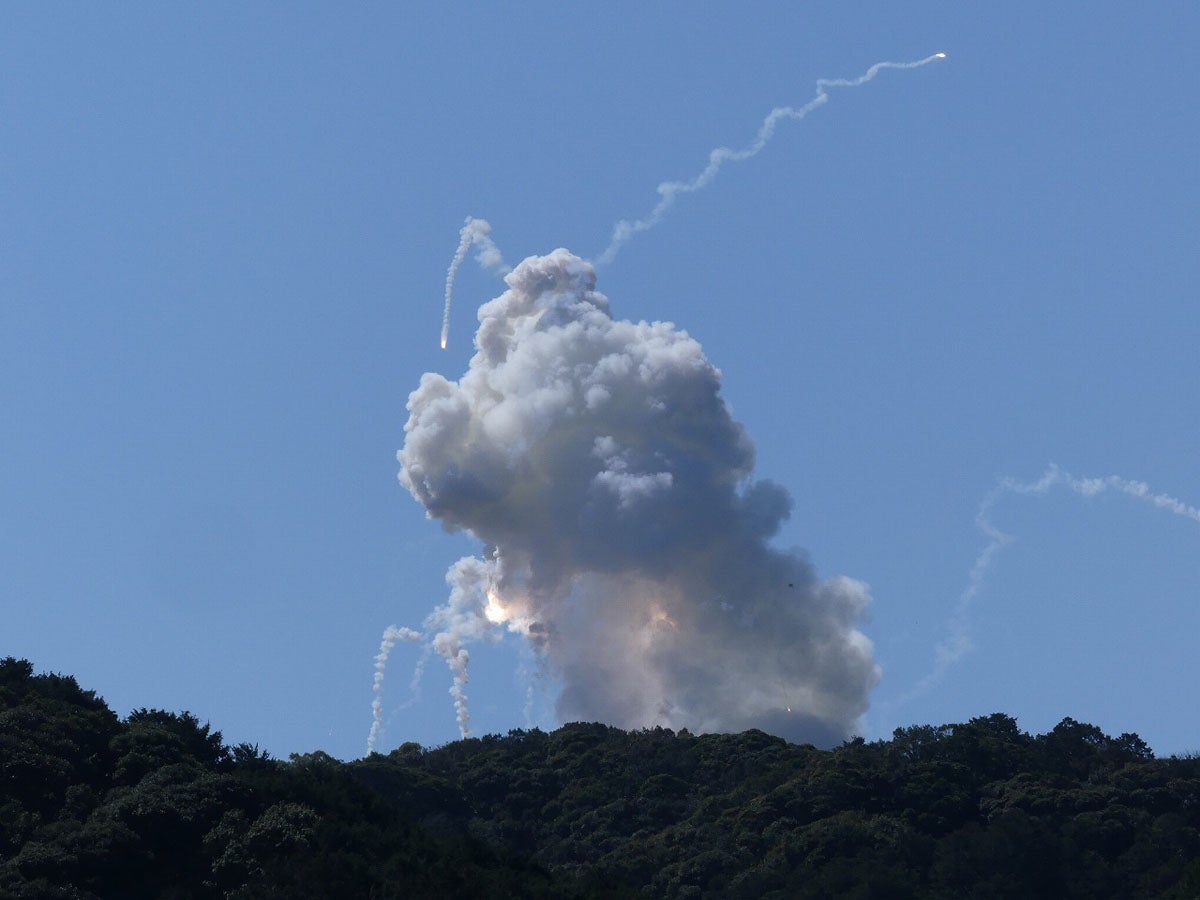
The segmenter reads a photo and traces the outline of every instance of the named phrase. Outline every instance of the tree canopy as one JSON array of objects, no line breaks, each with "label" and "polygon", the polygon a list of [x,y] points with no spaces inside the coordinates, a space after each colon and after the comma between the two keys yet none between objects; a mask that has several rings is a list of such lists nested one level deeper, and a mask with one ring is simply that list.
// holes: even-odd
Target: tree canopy
[{"label": "tree canopy", "polygon": [[1063,897],[1196,896],[1200,891],[1200,759],[1157,759],[1135,734],[1113,736],[1069,718],[1044,735],[1025,734],[1013,718],[999,713],[957,724],[897,729],[890,741],[852,740],[828,752],[761,733],[696,735],[656,728],[630,732],[594,723],[572,723],[552,732],[519,730],[427,748],[408,742],[391,752],[345,763],[318,751],[278,761],[253,745],[225,746],[221,733],[188,712],[137,709],[122,720],[69,676],[35,673],[31,662],[10,658],[0,661],[0,898],[492,897]]}]

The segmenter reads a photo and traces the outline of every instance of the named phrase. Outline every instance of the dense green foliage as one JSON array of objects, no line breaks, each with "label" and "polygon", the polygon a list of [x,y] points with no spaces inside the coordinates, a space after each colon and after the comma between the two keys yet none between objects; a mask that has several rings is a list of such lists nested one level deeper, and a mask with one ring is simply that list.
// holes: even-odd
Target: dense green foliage
[{"label": "dense green foliage", "polygon": [[1048,734],[1031,736],[1002,714],[955,725],[899,729],[891,741],[852,741],[831,752],[792,744],[759,732],[697,736],[660,729],[630,732],[591,723],[459,741],[432,750],[409,744],[346,764],[320,752],[275,761],[248,744],[228,748],[219,734],[189,714],[139,709],[122,721],[71,677],[35,674],[28,661],[0,660],[0,897],[42,898],[339,897],[1076,897],[1200,897],[1200,759],[1155,759],[1137,735],[1110,736],[1067,718]]}]

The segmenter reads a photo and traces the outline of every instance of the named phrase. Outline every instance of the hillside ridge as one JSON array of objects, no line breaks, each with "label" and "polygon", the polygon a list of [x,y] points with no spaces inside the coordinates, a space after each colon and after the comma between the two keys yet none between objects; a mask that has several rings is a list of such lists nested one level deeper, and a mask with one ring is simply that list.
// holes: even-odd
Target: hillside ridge
[{"label": "hillside ridge", "polygon": [[572,723],[550,732],[523,729],[426,748],[412,743],[346,763],[317,750],[278,761],[251,744],[227,746],[220,732],[186,712],[138,709],[122,719],[71,676],[35,673],[31,662],[10,657],[0,661],[0,898],[478,897],[1192,897],[1200,895],[1200,758],[1157,758],[1136,734],[1111,735],[1068,717],[1046,734],[1030,735],[1000,713],[957,724],[902,728],[889,741],[850,740],[832,751],[791,743],[759,731],[698,735],[655,727],[631,732],[596,723]]}]

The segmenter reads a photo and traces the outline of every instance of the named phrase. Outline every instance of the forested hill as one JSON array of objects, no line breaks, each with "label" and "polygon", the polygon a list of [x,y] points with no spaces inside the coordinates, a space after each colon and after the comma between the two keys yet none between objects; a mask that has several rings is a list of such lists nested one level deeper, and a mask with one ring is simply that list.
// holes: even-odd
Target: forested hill
[{"label": "forested hill", "polygon": [[629,732],[590,723],[460,741],[431,750],[407,743],[391,753],[347,763],[318,752],[275,761],[251,745],[226,746],[220,733],[188,714],[139,709],[123,720],[69,676],[35,674],[29,661],[0,660],[0,897],[41,898],[740,897],[980,897],[1200,897],[1200,758],[1156,759],[1137,735],[1110,736],[1068,718],[1046,735],[1030,736],[1003,714],[954,725],[900,729],[889,742],[852,741],[831,752],[791,744],[759,732],[699,736],[660,729]]}]

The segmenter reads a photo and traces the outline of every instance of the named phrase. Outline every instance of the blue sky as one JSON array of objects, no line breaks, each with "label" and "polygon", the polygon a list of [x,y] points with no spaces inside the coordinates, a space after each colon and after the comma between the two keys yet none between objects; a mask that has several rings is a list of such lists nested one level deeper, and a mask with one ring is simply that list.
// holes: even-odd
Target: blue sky
[{"label": "blue sky", "polygon": [[[838,93],[801,123],[785,123],[760,157],[728,167],[599,273],[616,317],[672,321],[693,335],[724,374],[724,395],[757,447],[757,474],[787,487],[795,506],[778,544],[805,548],[821,575],[847,574],[871,585],[870,637],[884,674],[864,723],[869,738],[898,726],[1006,712],[1038,731],[1067,716],[1143,736],[1160,753],[1200,749],[1192,692],[1200,627],[1200,524],[1117,492],[1000,497],[990,519],[1014,539],[995,559],[965,619],[974,647],[919,693],[987,538],[973,524],[979,504],[1003,476],[1035,482],[1053,461],[1076,477],[1119,475],[1196,506],[1200,500],[1200,377],[1196,368],[1200,127],[1194,110],[1200,9],[1193,3],[918,4],[771,3],[717,10],[686,3],[416,5],[30,5],[6,10],[0,57],[0,650],[76,676],[123,713],[142,705],[188,710],[277,754],[321,748],[345,758],[361,755],[370,721],[372,661],[385,625],[417,625],[445,596],[446,566],[478,545],[442,531],[395,481],[408,395],[426,370],[455,378],[466,369],[475,308],[503,286],[472,265],[460,272],[448,351],[437,348],[444,277],[465,215],[486,216],[508,260],[565,246],[588,258],[602,252],[615,221],[648,213],[659,182],[695,176],[715,146],[746,146],[771,107],[808,102],[818,78],[853,78],[880,60],[948,59]],[[389,662],[382,750],[408,739],[436,745],[457,737],[444,666],[430,664],[419,699],[402,710],[416,649],[400,645]],[[520,647],[512,638],[473,650],[472,711],[478,733],[526,726]]]}]

